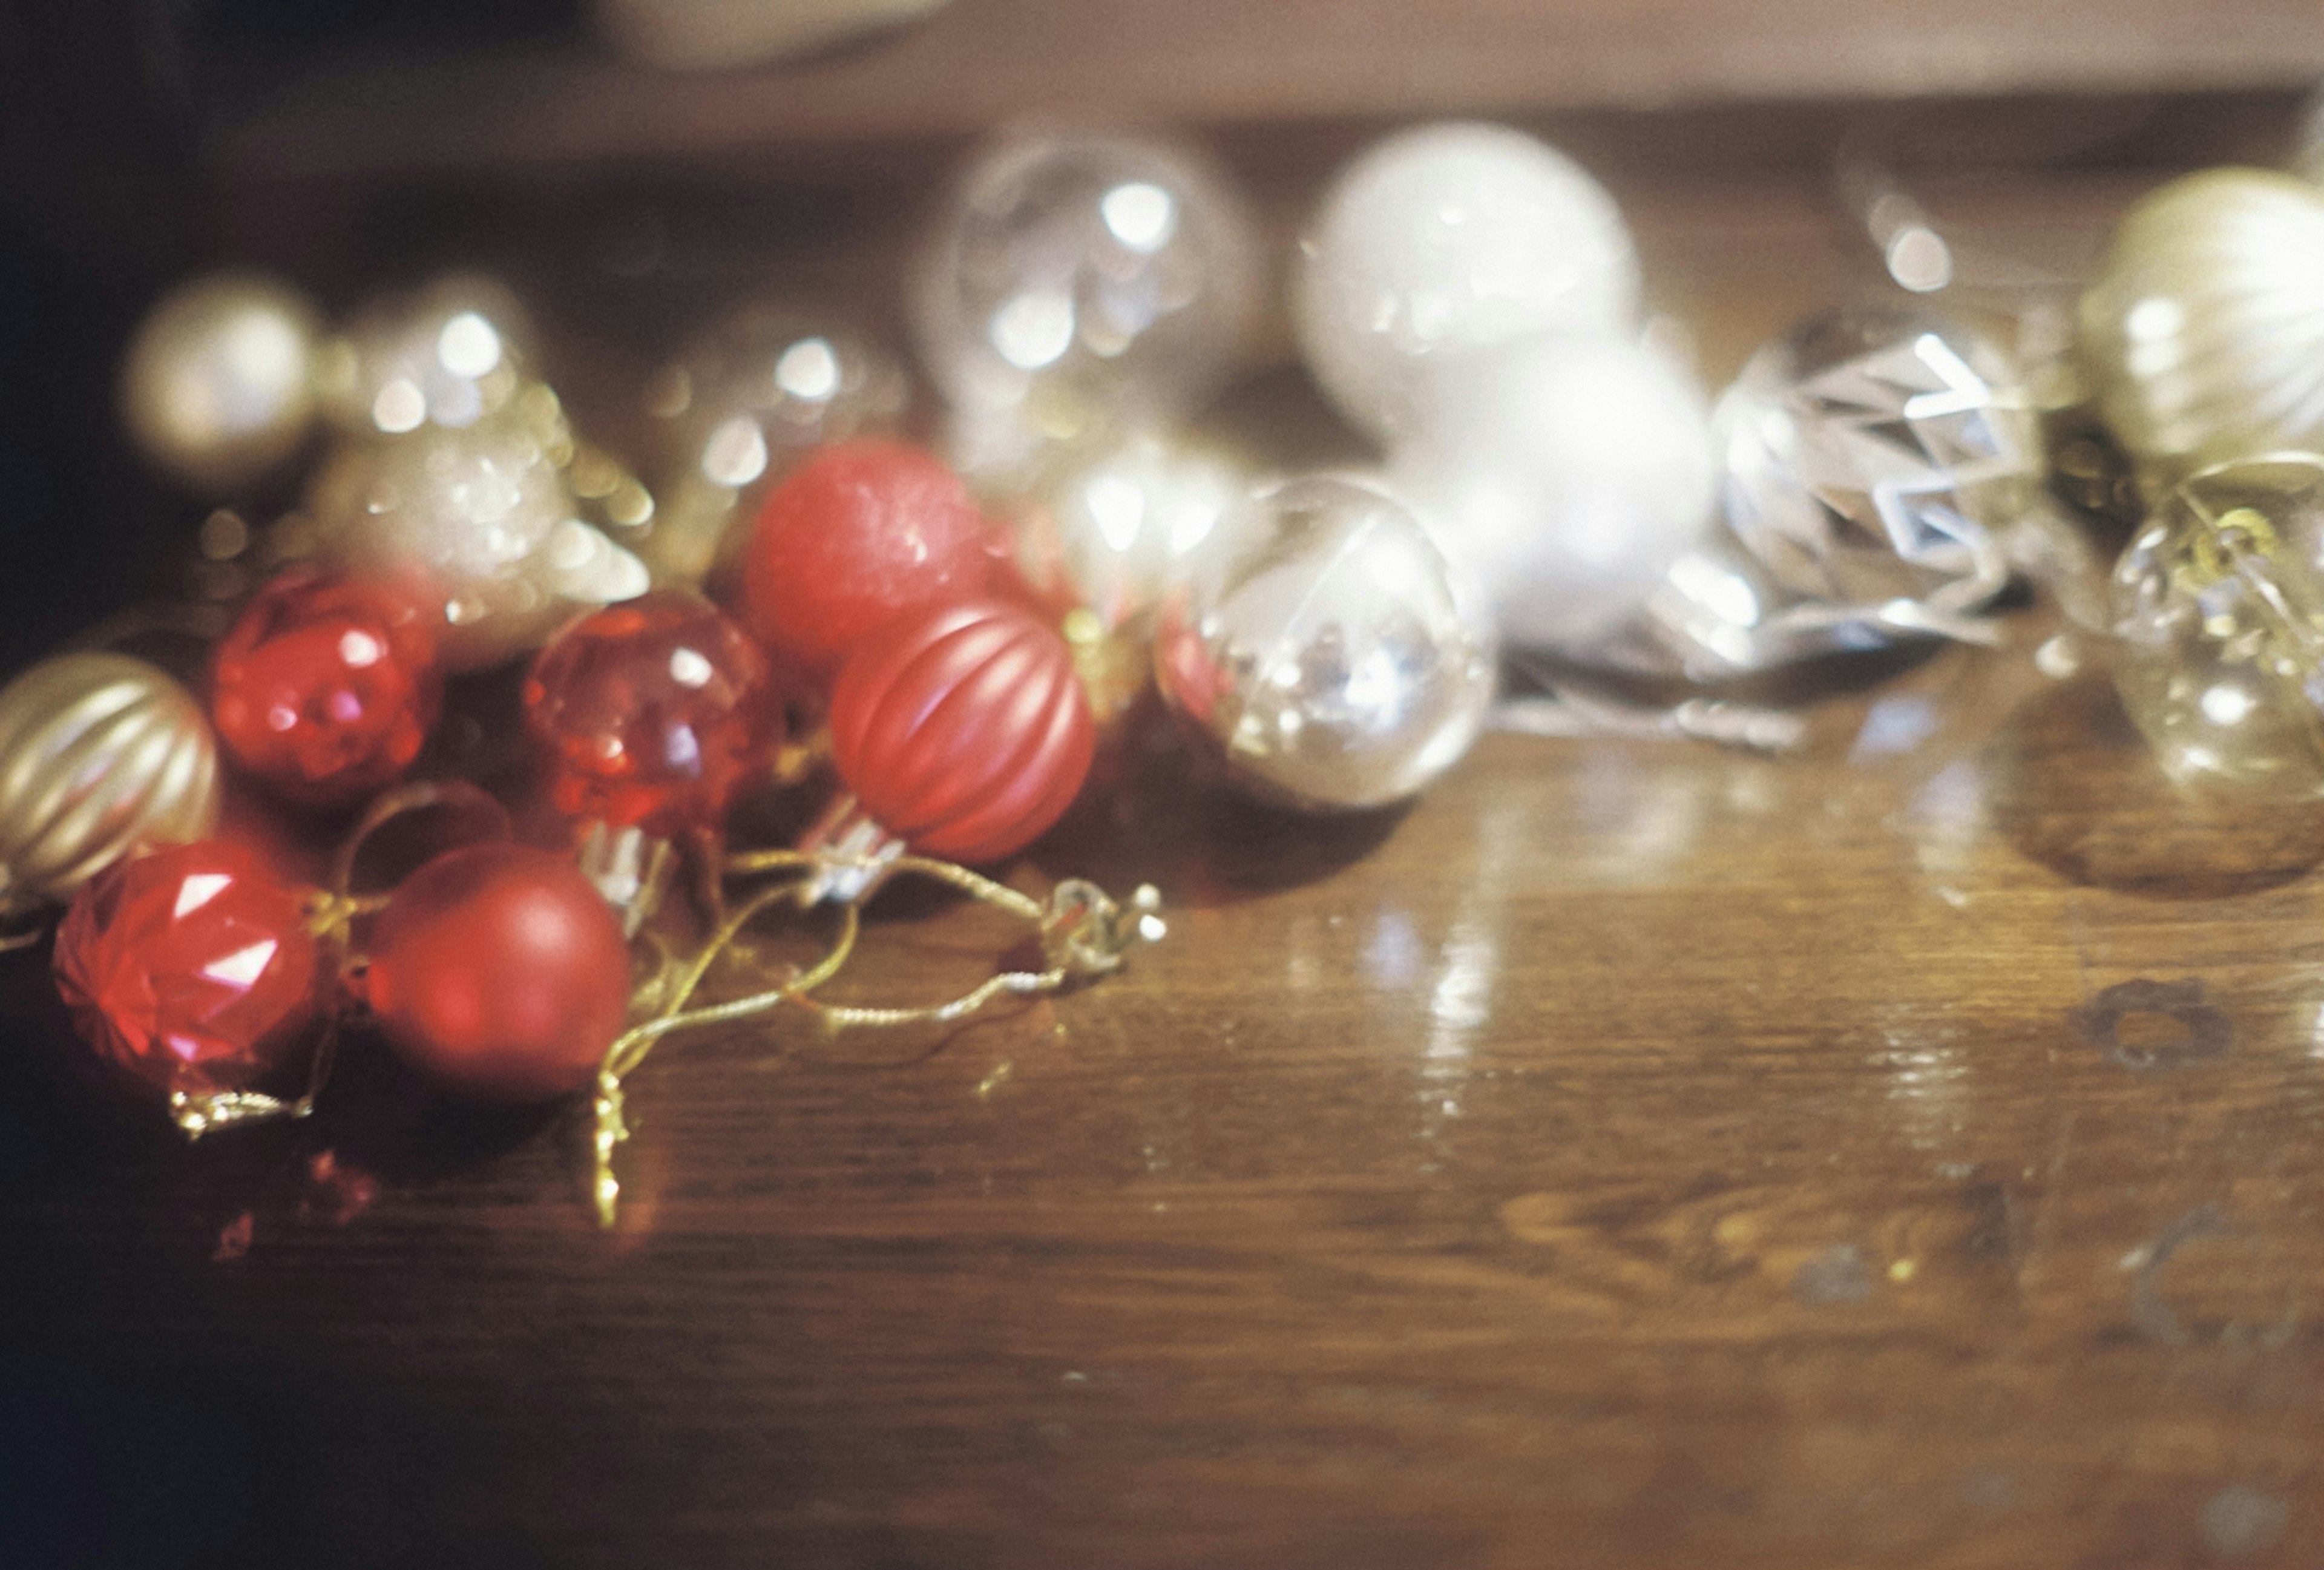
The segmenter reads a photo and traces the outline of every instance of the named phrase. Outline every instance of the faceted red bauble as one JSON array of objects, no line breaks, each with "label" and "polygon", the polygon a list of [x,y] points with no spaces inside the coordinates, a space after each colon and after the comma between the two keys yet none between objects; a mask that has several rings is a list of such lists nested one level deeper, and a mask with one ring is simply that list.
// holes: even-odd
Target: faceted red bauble
[{"label": "faceted red bauble", "polygon": [[589,614],[567,628],[541,651],[522,695],[530,727],[553,757],[552,801],[560,812],[576,822],[598,821],[667,837],[687,827],[716,825],[738,785],[766,765],[781,734],[780,707],[769,684],[767,660],[742,629],[703,597],[684,592],[659,591]]},{"label": "faceted red bauble", "polygon": [[85,1039],[104,1057],[162,1091],[195,1095],[251,1088],[304,1047],[306,1031],[324,1002],[324,965],[301,891],[278,880],[256,854],[237,845],[210,841],[171,846],[116,864],[80,889],[59,928],[54,951],[56,982]]},{"label": "faceted red bauble", "polygon": [[746,606],[753,628],[770,651],[810,677],[828,677],[854,642],[901,614],[969,598],[984,592],[991,568],[982,517],[964,482],[940,461],[919,448],[891,441],[867,439],[834,444],[804,461],[770,494],[756,522],[742,569]]},{"label": "faceted red bauble", "polygon": [[341,805],[370,794],[401,773],[416,758],[437,716],[441,689],[432,639],[414,605],[384,586],[300,570],[275,579],[260,591],[217,647],[212,663],[212,716],[227,753],[242,768],[292,800],[318,806]]},{"label": "faceted red bauble", "polygon": [[457,1091],[489,1100],[529,1100],[560,1094],[587,1083],[624,1020],[630,991],[630,956],[614,916],[595,888],[565,859],[533,847],[496,842],[453,850],[430,861],[400,885],[373,931],[366,985],[369,1002],[392,1046],[416,1068]]},{"label": "faceted red bauble", "polygon": [[830,720],[835,765],[871,817],[918,851],[969,863],[999,860],[1029,843],[1065,813],[1087,776],[1094,748],[1094,725],[1065,641],[1037,616],[1006,602],[979,601],[939,609],[891,624],[856,647],[833,690]]}]

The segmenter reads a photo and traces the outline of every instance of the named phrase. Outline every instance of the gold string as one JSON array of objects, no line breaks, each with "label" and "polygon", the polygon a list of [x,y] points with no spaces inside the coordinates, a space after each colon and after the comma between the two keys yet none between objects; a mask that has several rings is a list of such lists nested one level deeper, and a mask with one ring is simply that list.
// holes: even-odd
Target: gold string
[{"label": "gold string", "polygon": [[861,906],[883,882],[840,906],[840,931],[820,962],[778,987],[722,1003],[688,1010],[686,1006],[715,962],[760,914],[787,901],[835,864],[829,855],[784,849],[730,855],[724,866],[728,876],[783,874],[723,920],[671,984],[658,983],[663,1000],[655,1016],[626,1030],[606,1049],[593,1104],[592,1196],[601,1226],[614,1225],[621,1188],[612,1158],[629,1136],[623,1084],[662,1038],[678,1031],[762,1017],[789,1004],[812,1012],[828,1030],[954,1021],[974,1014],[997,997],[1055,992],[1076,978],[1117,970],[1130,944],[1163,936],[1158,893],[1149,885],[1140,887],[1125,910],[1093,883],[1070,879],[1057,885],[1046,904],[962,866],[925,857],[902,855],[886,864],[886,874],[911,873],[943,882],[1037,927],[1048,965],[1042,972],[1004,972],[946,1003],[898,1008],[825,1005],[809,995],[837,974],[853,955],[861,932]]}]

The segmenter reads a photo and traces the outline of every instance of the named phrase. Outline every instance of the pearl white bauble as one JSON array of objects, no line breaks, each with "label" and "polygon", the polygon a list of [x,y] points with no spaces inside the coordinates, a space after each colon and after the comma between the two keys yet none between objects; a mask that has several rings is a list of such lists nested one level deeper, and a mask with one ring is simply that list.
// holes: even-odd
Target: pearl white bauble
[{"label": "pearl white bauble", "polygon": [[1540,648],[1586,643],[1621,623],[1651,596],[1672,564],[1703,538],[1712,521],[1715,474],[1707,409],[1694,383],[1664,356],[1626,339],[1550,337],[1510,345],[1435,364],[1423,390],[1424,433],[1398,445],[1392,469],[1401,487],[1423,510],[1450,555],[1473,570],[1490,599],[1504,638],[1516,647]]},{"label": "pearl white bauble", "polygon": [[1520,132],[1489,125],[1449,122],[1405,132],[1374,145],[1338,175],[1301,243],[1294,300],[1295,321],[1305,361],[1328,395],[1352,422],[1385,440],[1409,426],[1418,382],[1435,360],[1546,332],[1579,333],[1625,330],[1637,316],[1641,278],[1632,239],[1611,197],[1590,174],[1561,152]]},{"label": "pearl white bauble", "polygon": [[136,443],[157,465],[199,492],[223,495],[254,481],[296,451],[309,432],[315,408],[311,367],[320,325],[319,311],[303,293],[281,281],[253,273],[227,272],[198,278],[169,294],[149,313],[132,339],[124,365],[121,394],[124,417]]}]

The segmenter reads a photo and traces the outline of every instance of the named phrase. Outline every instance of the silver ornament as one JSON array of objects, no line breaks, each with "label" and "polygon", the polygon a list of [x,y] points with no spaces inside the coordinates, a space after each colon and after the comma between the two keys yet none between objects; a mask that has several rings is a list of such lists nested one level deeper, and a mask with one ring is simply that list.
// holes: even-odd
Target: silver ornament
[{"label": "silver ornament", "polygon": [[2324,191],[2291,175],[2253,169],[2218,169],[2175,180],[2142,201],[2123,220],[2102,273],[2081,300],[2081,347],[2104,413],[2122,445],[2143,459],[2175,474],[2255,452],[2324,447]]},{"label": "silver ornament", "polygon": [[1185,561],[1253,489],[1253,476],[1228,455],[1176,439],[1149,434],[1138,437],[1093,462],[1074,468],[1010,509],[1016,559],[1028,585],[1048,600],[1087,611],[1103,633],[1141,635],[1158,600],[1180,574]]},{"label": "silver ornament", "polygon": [[121,393],[123,415],[137,445],[160,466],[199,491],[220,495],[249,484],[293,454],[307,439],[314,415],[313,364],[321,317],[313,303],[299,290],[264,275],[235,272],[208,275],[177,289],[153,308],[134,336],[124,363]]},{"label": "silver ornament", "polygon": [[920,354],[958,421],[954,441],[964,467],[973,472],[1017,466],[1054,443],[1103,442],[1182,414],[1212,392],[1231,368],[1256,315],[1260,276],[1251,224],[1239,199],[1198,159],[1175,147],[1111,133],[1034,126],[1007,134],[981,153],[957,183],[914,275],[909,304]]},{"label": "silver ornament", "polygon": [[429,425],[462,429],[509,406],[528,383],[532,328],[521,306],[504,286],[482,275],[456,274],[439,279],[413,293],[385,297],[364,308],[317,354],[316,384],[325,413],[342,431],[363,435],[401,435]]},{"label": "silver ornament", "polygon": [[2167,772],[2181,780],[2223,782],[2283,798],[2324,795],[2324,461],[2307,454],[2278,454],[2236,461],[2199,472],[2171,490],[2126,548],[2114,575],[2116,682],[2126,709],[2153,744]]},{"label": "silver ornament", "polygon": [[858,434],[898,429],[910,406],[909,379],[895,359],[857,331],[770,306],[750,306],[733,313],[692,341],[654,377],[645,398],[657,513],[635,548],[660,580],[695,584],[720,559],[735,520],[749,512],[752,501],[807,450]]},{"label": "silver ornament", "polygon": [[2014,537],[2046,519],[2043,452],[2034,404],[2008,355],[1982,336],[1926,310],[1861,306],[1817,317],[1755,355],[1713,412],[1725,527],[1672,565],[1637,617],[1586,653],[1597,663],[1704,680],[1750,673],[1827,653],[1880,647],[1904,638],[1937,636],[1990,642],[1993,633],[1976,615],[2009,583]]},{"label": "silver ornament", "polygon": [[1383,488],[1352,477],[1320,476],[1294,479],[1251,498],[1222,524],[1164,599],[1157,618],[1154,655],[1157,681],[1167,704],[1213,749],[1231,780],[1266,799],[1318,811],[1379,807],[1411,797],[1464,754],[1480,729],[1496,681],[1494,633],[1477,595],[1405,504]]},{"label": "silver ornament", "polygon": [[576,609],[633,597],[650,586],[644,565],[578,517],[563,464],[571,460],[571,438],[545,388],[534,383],[530,394],[496,416],[461,429],[430,426],[405,436],[343,439],[313,476],[307,499],[306,516],[320,555],[350,571],[393,582],[441,609],[436,630],[440,657],[450,670],[481,669],[536,647]]},{"label": "silver ornament", "polygon": [[147,848],[205,838],[215,830],[222,803],[215,739],[199,703],[171,677],[143,660],[107,651],[55,656],[31,668],[0,690],[0,914],[16,916],[44,902],[63,900],[84,882],[124,857]]}]

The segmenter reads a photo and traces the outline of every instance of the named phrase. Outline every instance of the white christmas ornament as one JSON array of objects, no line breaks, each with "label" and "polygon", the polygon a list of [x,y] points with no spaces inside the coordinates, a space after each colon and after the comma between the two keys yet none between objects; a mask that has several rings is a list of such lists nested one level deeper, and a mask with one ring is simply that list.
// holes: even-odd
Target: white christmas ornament
[{"label": "white christmas ornament", "polygon": [[1563,154],[1527,134],[1496,125],[1450,122],[1405,132],[1376,144],[1340,173],[1303,240],[1294,301],[1296,324],[1305,362],[1348,419],[1385,440],[1409,428],[1418,384],[1437,360],[1546,332],[1620,332],[1636,319],[1640,290],[1639,267],[1631,238],[1613,199],[1589,173]]},{"label": "white christmas ornament", "polygon": [[1398,446],[1392,468],[1404,492],[1420,506],[1449,554],[1472,570],[1490,598],[1504,640],[1522,649],[1584,644],[1610,630],[1642,605],[1674,562],[1703,538],[1711,523],[1716,476],[1707,410],[1698,388],[1663,355],[1626,339],[1551,337],[1492,349],[1434,365],[1422,392],[1422,433]]}]

